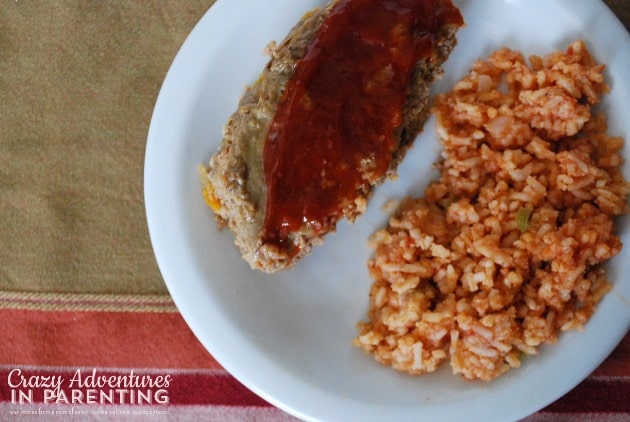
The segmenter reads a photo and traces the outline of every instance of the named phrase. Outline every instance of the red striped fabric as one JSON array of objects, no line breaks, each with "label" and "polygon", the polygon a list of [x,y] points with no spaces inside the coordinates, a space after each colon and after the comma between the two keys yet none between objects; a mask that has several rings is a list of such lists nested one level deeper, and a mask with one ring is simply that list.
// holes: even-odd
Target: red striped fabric
[{"label": "red striped fabric", "polygon": [[178,313],[134,312],[79,312],[0,309],[0,332],[7,347],[0,347],[0,364],[47,366],[91,367],[152,368],[176,368],[183,369],[196,368],[220,368],[219,364],[203,349]]},{"label": "red striped fabric", "polygon": [[[272,422],[294,420],[245,388],[222,368],[201,346],[177,312],[109,312],[83,311],[77,312],[0,309],[0,331],[3,335],[0,351],[0,420],[9,420],[18,416],[26,418],[33,415],[19,412],[55,411],[66,412],[83,410],[104,420],[120,418],[125,415],[149,415],[167,420],[182,418],[228,421],[259,421]],[[627,335],[610,357],[588,378],[565,396],[525,420],[530,421],[570,421],[574,420],[605,421],[630,420],[630,335]],[[151,393],[141,389],[143,396],[136,395],[132,403],[128,394],[122,400],[111,386],[72,385],[76,390],[74,403],[69,382],[78,371],[84,381],[91,374],[93,378],[152,379],[168,376],[167,403],[160,402],[155,396],[156,386]],[[29,382],[49,380],[56,376],[64,378],[67,399],[56,400],[54,396],[44,397],[44,387],[28,388]],[[111,395],[112,399],[100,400],[100,391]],[[89,394],[99,404],[88,404]],[[21,404],[19,390],[26,391]]]}]

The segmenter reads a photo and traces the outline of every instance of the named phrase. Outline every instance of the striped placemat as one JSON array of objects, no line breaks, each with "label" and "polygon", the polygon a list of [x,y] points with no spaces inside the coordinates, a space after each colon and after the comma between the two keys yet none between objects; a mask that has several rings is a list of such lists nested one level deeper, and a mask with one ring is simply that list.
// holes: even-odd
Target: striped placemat
[{"label": "striped placemat", "polygon": [[[38,294],[13,292],[0,294],[0,331],[3,337],[0,349],[0,420],[26,420],[34,415],[53,416],[96,417],[100,420],[119,420],[123,418],[149,417],[153,420],[196,420],[200,418],[213,421],[285,421],[296,420],[251,392],[230,375],[198,342],[168,296]],[[598,369],[568,394],[539,412],[527,418],[528,421],[615,421],[630,420],[630,333]],[[58,384],[65,393],[54,393]]]},{"label": "striped placemat", "polygon": [[224,370],[205,350],[190,331],[168,296],[19,294],[3,292],[0,296],[0,332],[3,336],[0,351],[0,420],[31,420],[34,415],[49,417],[77,417],[81,420],[91,417],[97,420],[114,420],[150,416],[152,420],[160,420],[265,421],[286,421],[294,419],[249,391]]}]

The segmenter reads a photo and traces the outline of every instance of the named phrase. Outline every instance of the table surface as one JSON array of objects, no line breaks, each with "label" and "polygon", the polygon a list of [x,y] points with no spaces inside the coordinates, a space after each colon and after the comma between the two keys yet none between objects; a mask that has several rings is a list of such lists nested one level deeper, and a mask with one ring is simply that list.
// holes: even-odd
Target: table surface
[{"label": "table surface", "polygon": [[[145,2],[64,2],[6,1],[0,8],[0,225],[0,360],[0,420],[31,420],[34,414],[49,419],[57,410],[80,419],[119,420],[122,415],[152,415],[152,420],[283,421],[296,420],[245,389],[208,354],[193,336],[169,296],[154,259],[146,227],[142,197],[142,177],[145,141],[153,106],[168,67],[188,33],[215,0],[168,2],[149,0]],[[567,395],[530,417],[528,421],[607,421],[630,420],[630,335],[627,336],[601,367]],[[18,376],[62,376],[67,382],[78,373],[98,375],[168,377],[168,406],[154,396],[152,403],[124,403],[115,407],[89,403],[86,390],[81,403],[44,404],[43,388],[24,388],[22,399],[13,385]],[[630,0],[604,0],[626,27],[630,29]]]}]

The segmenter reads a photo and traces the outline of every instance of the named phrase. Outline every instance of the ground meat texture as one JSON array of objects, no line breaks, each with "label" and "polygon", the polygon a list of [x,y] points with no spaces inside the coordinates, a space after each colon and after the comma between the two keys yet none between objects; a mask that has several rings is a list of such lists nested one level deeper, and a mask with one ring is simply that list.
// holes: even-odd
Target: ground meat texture
[{"label": "ground meat texture", "polygon": [[[326,73],[328,66],[323,58],[320,66],[313,69],[303,64],[313,57],[312,45],[315,38],[319,43],[332,33],[343,33],[344,26],[332,19],[331,14],[338,19],[348,8],[356,15],[383,4],[382,0],[339,0],[308,14],[292,29],[287,37],[272,53],[272,57],[259,79],[246,91],[236,111],[225,126],[223,141],[206,169],[207,179],[204,193],[220,224],[228,226],[235,235],[235,244],[252,268],[270,272],[286,269],[310,252],[312,247],[322,242],[323,236],[334,230],[338,219],[346,218],[352,221],[364,211],[373,188],[395,172],[398,164],[416,136],[428,114],[429,83],[442,72],[440,66],[456,45],[455,33],[464,21],[449,0],[428,0],[407,4],[406,0],[396,0],[398,5],[421,15],[415,8],[422,4],[430,18],[428,23],[418,18],[410,24],[407,38],[423,46],[423,53],[408,65],[400,93],[401,99],[390,125],[375,134],[386,147],[374,151],[361,147],[349,162],[350,177],[330,178],[331,169],[339,168],[325,164],[338,154],[329,156],[316,153],[295,154],[293,150],[304,142],[303,136],[295,136],[293,129],[283,136],[285,148],[270,152],[270,137],[277,139],[278,111],[286,112],[287,97],[298,80],[308,80],[302,73]],[[374,89],[372,110],[388,96],[379,91],[390,76],[386,66],[380,66],[364,89]],[[368,31],[364,42],[366,50],[383,44],[384,40],[370,39]],[[357,122],[356,126],[346,124],[344,131],[362,133],[364,129]],[[342,145],[345,139],[330,136],[332,150]],[[276,175],[271,168],[285,162],[293,166],[293,159],[298,163],[292,168],[284,166]],[[295,183],[304,171],[311,171],[302,187]],[[292,110],[282,124],[291,123],[296,113]],[[313,166],[311,157],[321,157],[322,166]],[[373,19],[364,19],[362,27],[369,29]],[[368,109],[361,121],[369,121],[371,116]],[[304,94],[299,102],[306,104],[310,96]],[[323,198],[327,198],[329,206],[320,208]],[[319,111],[325,102],[313,102]],[[319,135],[323,131],[314,126],[312,132]],[[393,22],[390,32],[395,33],[397,22]],[[363,110],[368,103],[363,100],[359,104]],[[364,139],[355,135],[351,143]],[[318,185],[318,190],[311,191],[313,185]],[[335,89],[330,95],[343,90]]]}]

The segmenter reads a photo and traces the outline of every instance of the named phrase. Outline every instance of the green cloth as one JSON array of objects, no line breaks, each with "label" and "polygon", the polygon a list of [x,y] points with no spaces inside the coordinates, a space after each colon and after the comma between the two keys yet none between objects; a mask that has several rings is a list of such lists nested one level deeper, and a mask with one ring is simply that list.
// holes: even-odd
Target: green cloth
[{"label": "green cloth", "polygon": [[158,294],[167,292],[153,255],[146,225],[143,198],[143,168],[146,139],[152,112],[161,84],[172,61],[187,35],[215,0],[181,1],[88,1],[0,0],[0,290],[44,292]]}]

